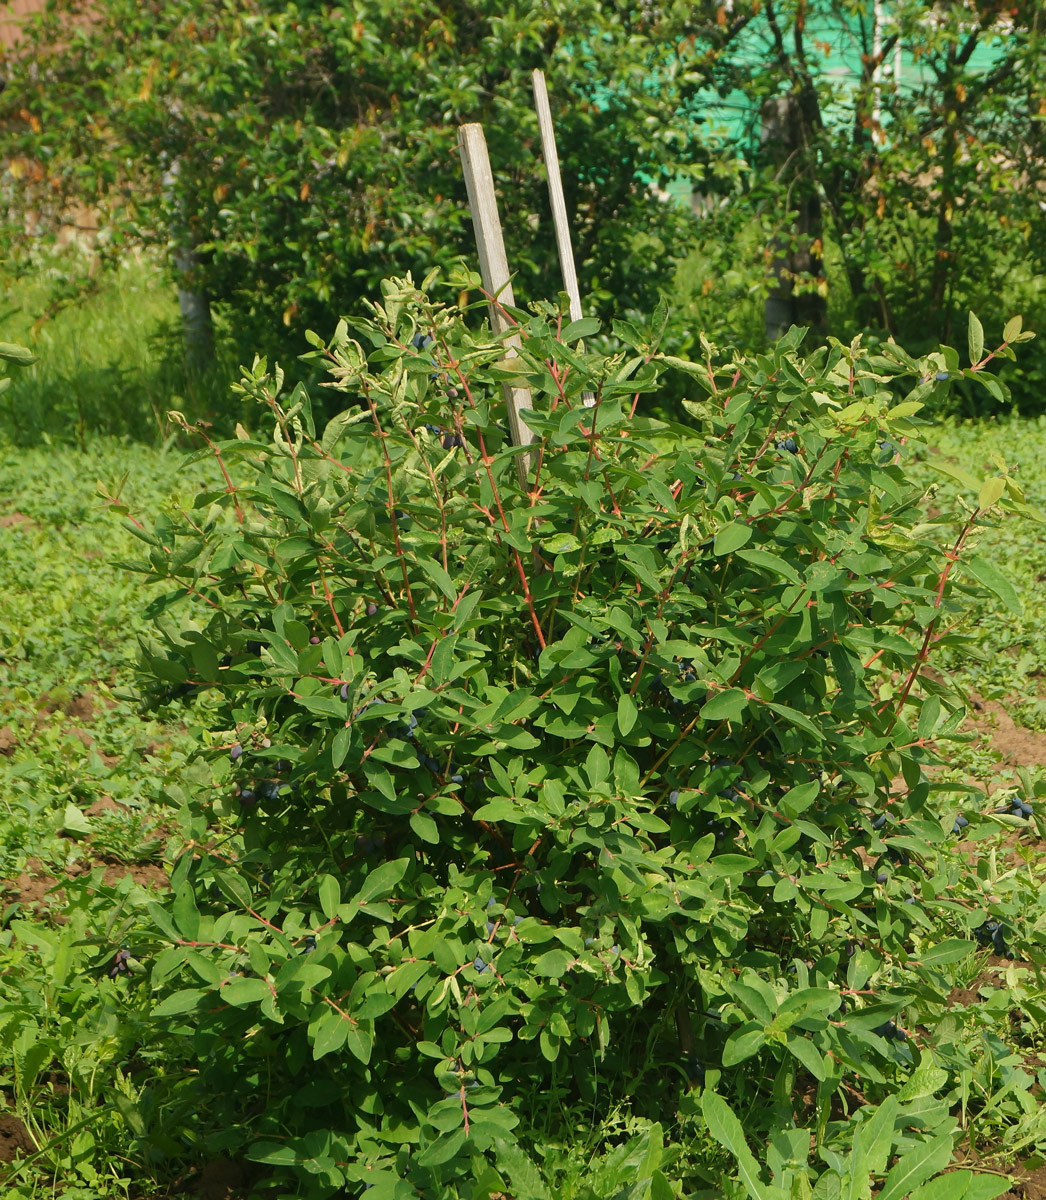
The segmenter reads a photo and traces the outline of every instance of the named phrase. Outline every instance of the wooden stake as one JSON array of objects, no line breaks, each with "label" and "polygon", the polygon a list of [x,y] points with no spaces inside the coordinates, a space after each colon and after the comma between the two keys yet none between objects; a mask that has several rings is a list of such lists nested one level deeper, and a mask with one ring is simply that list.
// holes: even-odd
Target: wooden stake
[{"label": "wooden stake", "polygon": [[[492,174],[482,125],[476,123],[459,126],[458,139],[470,208],[472,215],[484,289],[502,304],[513,306],[514,302]],[[528,446],[536,441],[535,435],[520,417],[520,410],[532,408],[530,389],[505,383],[503,387],[513,445]],[[490,303],[491,326],[496,334],[502,334],[513,326],[497,302]],[[533,456],[530,452],[516,457],[517,472],[521,486],[526,490]],[[514,333],[504,339],[506,358],[511,358],[520,345],[519,335]]]},{"label": "wooden stake", "polygon": [[[564,287],[568,296],[571,321],[580,320],[583,316],[572,246],[568,217],[566,208],[554,131],[544,73],[536,69],[533,73],[533,90],[541,137],[542,151],[546,169],[551,207]],[[583,396],[583,404],[593,407],[596,398],[587,391]]]}]

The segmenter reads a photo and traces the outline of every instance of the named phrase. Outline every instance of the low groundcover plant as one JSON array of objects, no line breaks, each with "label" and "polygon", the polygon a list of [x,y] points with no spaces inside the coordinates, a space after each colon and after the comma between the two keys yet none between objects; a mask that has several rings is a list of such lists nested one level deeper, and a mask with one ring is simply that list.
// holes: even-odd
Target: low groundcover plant
[{"label": "low groundcover plant", "polygon": [[[224,1151],[245,1153],[297,1196],[485,1196],[507,1186],[501,1173],[566,1120],[595,1126],[623,1102],[646,1121],[689,1121],[694,1148],[654,1160],[643,1187],[670,1197],[670,1178],[762,1196],[829,1194],[848,1169],[870,1180],[921,1157],[889,1190],[904,1196],[949,1164],[955,1122],[939,1098],[963,1052],[937,1030],[953,964],[978,953],[975,932],[1013,920],[954,851],[956,830],[988,819],[928,777],[936,746],[959,730],[964,708],[948,684],[919,674],[935,647],[960,644],[965,596],[986,586],[1007,600],[1009,588],[972,543],[998,510],[1030,511],[1004,463],[962,510],[929,516],[908,464],[921,445],[921,404],[960,370],[954,350],[915,360],[891,343],[872,353],[833,341],[803,358],[795,330],[766,355],[733,360],[710,347],[700,364],[660,355],[652,333],[619,321],[594,350],[595,322],[564,323],[552,305],[512,311],[523,344],[515,358],[471,317],[406,279],[386,282],[380,305],[315,348],[348,407],[319,430],[305,388],[281,395],[281,376],[257,362],[242,384],[272,436],[201,434],[217,480],[189,512],[170,512],[137,529],[149,554],[136,568],[173,586],[153,608],[155,635],[142,641],[141,684],[147,704],[192,697],[215,782],[188,800],[190,843],[174,869],[172,900],[154,906],[156,952],[147,966],[160,1017],[189,1039]],[[530,387],[528,485],[520,487],[500,396],[504,381]],[[678,423],[645,415],[666,371],[685,373],[698,397]],[[749,1134],[771,1141],[764,1180],[734,1113],[744,1110]],[[971,321],[971,374],[985,361],[980,326]],[[849,1160],[858,1126],[866,1128],[865,1157]],[[1016,320],[996,356],[1024,337]]]}]

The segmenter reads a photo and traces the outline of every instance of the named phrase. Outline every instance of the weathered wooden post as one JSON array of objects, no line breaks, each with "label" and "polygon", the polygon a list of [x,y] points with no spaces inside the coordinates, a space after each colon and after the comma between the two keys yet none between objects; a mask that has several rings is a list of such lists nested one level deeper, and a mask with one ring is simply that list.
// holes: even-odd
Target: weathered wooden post
[{"label": "weathered wooden post", "polygon": [[[512,323],[501,305],[513,306],[514,302],[492,174],[482,125],[474,123],[460,126],[458,138],[469,203],[472,215],[484,289],[491,298],[490,319],[495,334],[503,334],[512,328]],[[520,411],[531,407],[530,389],[505,382],[503,386],[512,443],[521,447],[535,443],[535,435],[520,417]],[[526,491],[534,454],[527,452],[516,457],[517,474],[521,485]],[[512,358],[521,343],[517,332],[503,338],[507,358]]]},{"label": "weathered wooden post", "polygon": [[[543,71],[535,69],[533,73],[533,89],[541,139],[543,159],[545,163],[552,214],[564,288],[568,296],[571,321],[581,320],[583,315],[561,175],[545,77]],[[583,403],[587,406],[593,406],[596,400],[591,392],[584,392]]]}]

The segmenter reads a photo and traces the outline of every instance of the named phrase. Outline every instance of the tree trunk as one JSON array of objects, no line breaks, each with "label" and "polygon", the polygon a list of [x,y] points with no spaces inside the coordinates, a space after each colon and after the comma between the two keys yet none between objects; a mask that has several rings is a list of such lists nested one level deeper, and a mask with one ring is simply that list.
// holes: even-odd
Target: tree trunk
[{"label": "tree trunk", "polygon": [[[806,143],[800,103],[794,95],[770,97],[763,109],[762,141],[771,161],[777,168],[780,183],[786,184],[791,228],[789,234],[775,242],[771,268],[774,284],[765,304],[764,317],[767,339],[773,342],[792,325],[807,326],[821,339],[827,331],[827,309],[825,297],[819,291],[810,289],[810,280],[823,281],[823,222],[821,202],[805,155]],[[802,283],[796,288],[797,277]]]},{"label": "tree trunk", "polygon": [[180,164],[175,160],[164,174],[163,184],[169,195],[175,215],[170,230],[173,263],[175,270],[179,308],[181,313],[186,367],[191,375],[198,377],[207,373],[214,365],[215,339],[209,296],[198,287],[199,257],[194,247],[192,236],[182,201],[177,196],[175,190]]}]

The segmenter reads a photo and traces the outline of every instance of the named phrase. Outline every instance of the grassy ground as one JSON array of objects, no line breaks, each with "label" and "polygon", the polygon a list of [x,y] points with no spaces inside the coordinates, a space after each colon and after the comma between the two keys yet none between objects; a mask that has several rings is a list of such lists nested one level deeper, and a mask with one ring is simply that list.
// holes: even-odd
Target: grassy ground
[{"label": "grassy ground", "polygon": [[92,274],[82,251],[71,245],[59,256],[40,265],[29,277],[0,284],[1,340],[19,342],[32,348],[39,358],[35,366],[20,374],[19,386],[0,396],[0,433],[16,445],[36,445],[43,439],[85,447],[88,433],[130,437],[138,441],[161,443],[168,433],[166,412],[173,407],[184,411],[192,418],[230,409],[228,386],[233,364],[221,364],[205,379],[190,378],[182,366],[174,290],[155,264],[145,257],[127,261],[117,272]]},{"label": "grassy ground", "polygon": [[[59,1194],[67,1200],[194,1195],[231,1199],[245,1182],[238,1166],[223,1159],[221,1134],[183,1096],[184,1063],[161,1023],[154,1022],[138,957],[149,906],[160,894],[171,855],[184,844],[177,818],[180,799],[201,780],[190,758],[192,729],[143,717],[122,698],[148,598],[137,581],[111,564],[137,555],[141,546],[105,506],[96,484],[145,512],[190,499],[198,477],[180,470],[180,453],[87,432],[91,425],[120,433],[160,428],[155,415],[179,399],[152,335],[173,310],[154,278],[134,271],[101,291],[95,308],[66,313],[37,340],[41,364],[3,398],[0,445],[0,1188],[14,1200]],[[985,537],[979,551],[1004,566],[1025,603],[1023,619],[985,601],[972,612],[980,653],[941,662],[971,693],[974,737],[951,754],[948,769],[957,779],[991,788],[1021,781],[1031,789],[1046,769],[1046,608],[1039,601],[1046,565],[1046,532],[1032,523],[1010,520]],[[960,1108],[970,1159],[1030,1179],[1046,1159],[1046,1118],[1036,1097],[1046,1088],[1046,987],[1028,964],[987,964],[983,955],[965,963],[954,985],[978,1016]],[[994,451],[1019,464],[1030,501],[1046,510],[1046,419],[939,426],[931,436],[935,459],[977,471]],[[631,1130],[625,1113],[617,1127],[581,1136],[582,1121],[549,1147],[543,1173],[554,1194],[599,1200],[617,1194],[629,1175],[593,1148],[603,1135],[624,1144]],[[1046,929],[1046,902],[1038,881],[1039,849],[1032,830],[984,829],[970,850],[984,861],[987,885],[1022,897],[1035,924]],[[42,291],[21,294],[19,318],[7,323],[4,339],[26,337]],[[43,429],[57,420],[72,421],[74,445],[36,444]],[[1006,1075],[1007,1087],[984,1082],[985,1063]]]}]

